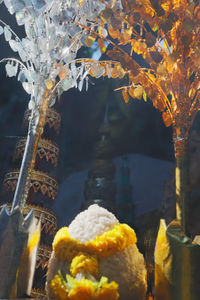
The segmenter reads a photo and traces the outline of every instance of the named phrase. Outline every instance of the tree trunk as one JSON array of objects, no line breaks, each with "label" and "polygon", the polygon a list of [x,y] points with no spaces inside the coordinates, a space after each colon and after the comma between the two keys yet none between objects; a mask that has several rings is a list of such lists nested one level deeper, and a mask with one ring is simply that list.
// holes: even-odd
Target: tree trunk
[{"label": "tree trunk", "polygon": [[20,208],[23,211],[24,206],[26,202],[28,194],[30,188],[32,171],[34,169],[37,150],[38,145],[41,135],[43,131],[43,127],[45,122],[47,109],[48,107],[48,102],[49,98],[46,92],[43,101],[39,109],[39,119],[36,111],[32,111],[31,118],[29,125],[28,134],[23,157],[16,189],[15,192],[11,211],[11,213],[18,204]]},{"label": "tree trunk", "polygon": [[189,238],[190,234],[190,218],[191,220],[190,211],[190,205],[191,207],[190,198],[190,190],[189,167],[189,142],[188,137],[184,137],[186,138],[177,138],[175,142],[174,143],[176,163],[175,181],[176,183],[176,218],[180,223],[183,231]]},{"label": "tree trunk", "polygon": [[16,206],[19,205],[19,207],[23,210],[24,205],[27,198],[28,192],[30,187],[31,179],[31,175],[32,163],[35,159],[35,153],[34,148],[37,148],[36,141],[36,133],[37,129],[36,122],[36,118],[32,115],[29,125],[27,138],[24,152],[17,184],[15,192],[11,211],[13,211]]}]

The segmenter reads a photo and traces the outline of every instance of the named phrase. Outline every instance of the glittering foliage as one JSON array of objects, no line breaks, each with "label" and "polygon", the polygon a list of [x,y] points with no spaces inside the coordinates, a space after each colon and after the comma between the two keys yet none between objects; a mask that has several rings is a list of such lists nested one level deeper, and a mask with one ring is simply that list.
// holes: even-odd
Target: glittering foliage
[{"label": "glittering foliage", "polygon": [[[80,0],[73,1],[49,0],[9,0],[3,1],[11,14],[15,13],[16,19],[19,25],[24,25],[27,36],[21,40],[14,33],[9,26],[1,21],[0,34],[4,34],[6,40],[14,51],[18,52],[20,59],[7,59],[6,69],[8,76],[16,76],[21,81],[24,88],[32,97],[28,107],[33,108],[41,103],[45,90],[49,90],[52,96],[48,106],[52,106],[55,102],[54,94],[60,94],[72,87],[77,87],[81,91],[85,81],[87,90],[89,76],[96,77],[106,76],[114,78],[123,78],[126,74],[129,84],[121,88],[124,101],[128,102],[130,97],[146,100],[150,98],[155,108],[162,112],[163,120],[166,126],[173,125],[175,137],[187,135],[199,107],[200,24],[200,5],[198,0],[181,1],[173,0]],[[105,53],[112,59],[107,62],[98,62],[87,59],[76,59],[76,53],[82,45],[90,46],[97,40],[101,53]],[[110,44],[108,52],[106,48],[108,42]]]},{"label": "glittering foliage", "polygon": [[[189,153],[189,134],[194,119],[200,107],[199,101],[200,79],[200,0],[99,0],[107,7],[99,13],[98,20],[98,26],[104,27],[109,34],[103,38],[110,44],[107,54],[113,61],[118,61],[123,69],[128,79],[128,85],[117,89],[122,91],[122,95],[125,102],[129,102],[129,97],[147,100],[151,100],[155,108],[161,111],[164,123],[167,127],[172,125],[173,131],[173,139],[176,162],[176,194],[177,198],[176,207],[176,217],[180,224],[183,232],[190,237],[191,228],[190,221],[191,211],[190,202],[189,161],[188,157]],[[97,29],[92,29],[93,37],[95,30],[97,36],[103,39],[99,34]]]},{"label": "glittering foliage", "polygon": [[[16,58],[5,58],[0,62],[6,62],[6,72],[9,77],[16,76],[21,83],[25,91],[30,94],[29,109],[35,111],[42,103],[45,94],[49,94],[48,106],[53,106],[56,100],[56,96],[73,87],[77,87],[81,91],[85,82],[88,87],[88,75],[91,67],[95,64],[98,70],[94,76],[101,74],[104,75],[106,70],[103,71],[103,63],[101,66],[92,60],[76,59],[77,52],[85,43],[89,46],[91,43],[88,30],[76,24],[79,23],[92,28],[98,15],[106,6],[98,0],[35,0],[2,0],[0,4],[6,6],[10,14],[14,14],[18,25],[24,26],[26,35],[22,40],[18,37],[8,24],[0,20],[0,35],[4,35],[6,42],[8,42],[12,50],[17,54]],[[105,52],[104,41],[99,38],[99,43],[101,50]]]},{"label": "glittering foliage", "polygon": [[[129,85],[121,88],[124,101],[129,102],[129,95],[133,98],[143,99],[147,102],[147,97],[151,100],[155,108],[162,112],[163,120],[166,126],[173,125],[175,137],[187,136],[190,127],[199,108],[199,92],[200,84],[199,80],[200,70],[200,6],[199,1],[173,0],[100,0],[104,3],[106,8],[100,12],[98,19],[98,26],[107,30],[107,35],[103,36],[99,29],[93,29],[91,34],[95,37],[94,31],[96,31],[96,38],[100,38],[109,41],[111,49],[107,51],[107,55],[114,61],[119,61],[125,73],[128,77]],[[99,47],[102,49],[102,42]]]}]

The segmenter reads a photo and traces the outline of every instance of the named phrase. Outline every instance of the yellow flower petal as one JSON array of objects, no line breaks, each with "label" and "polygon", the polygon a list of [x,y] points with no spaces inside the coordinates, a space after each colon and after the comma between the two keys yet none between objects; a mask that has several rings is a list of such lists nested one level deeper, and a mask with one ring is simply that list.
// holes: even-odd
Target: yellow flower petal
[{"label": "yellow flower petal", "polygon": [[[70,282],[67,283],[63,278],[61,279],[62,276],[56,275],[51,282],[51,287],[54,294],[54,298],[57,300],[117,300],[119,297],[118,289],[118,285],[117,283],[113,281],[109,283],[108,284],[108,279],[106,277],[102,277],[100,281],[101,282],[93,282],[89,279],[83,278],[80,280],[73,279],[74,284],[73,287],[69,288]],[[71,276],[67,275],[67,279],[69,276],[71,279]],[[65,281],[64,283],[62,282]]]},{"label": "yellow flower petal", "polygon": [[120,224],[115,226],[112,230],[106,232],[98,236],[93,240],[86,243],[81,243],[77,240],[74,239],[69,236],[68,229],[67,227],[61,228],[57,233],[54,239],[53,245],[53,249],[57,257],[64,261],[70,261],[80,252],[89,253],[87,254],[95,255],[98,257],[106,257],[117,252],[122,251],[128,246],[137,242],[137,238],[135,233],[132,228],[125,224]]},{"label": "yellow flower petal", "polygon": [[95,296],[95,300],[117,300],[119,297],[118,288],[118,284],[116,282],[112,281],[111,283],[107,283],[97,290]]},{"label": "yellow flower petal", "polygon": [[83,279],[77,282],[77,287],[72,289],[69,293],[69,299],[72,300],[93,300],[94,298],[94,289],[91,281],[84,278]]},{"label": "yellow flower petal", "polygon": [[68,296],[68,292],[66,288],[65,288],[59,275],[56,275],[51,282],[51,288],[55,297],[55,299],[60,300],[65,300],[69,299]]},{"label": "yellow flower petal", "polygon": [[70,270],[71,275],[74,277],[79,273],[82,272],[86,271],[88,272],[95,277],[97,277],[98,273],[98,262],[96,258],[85,254],[84,253],[80,253],[80,254],[74,257],[71,263]]}]

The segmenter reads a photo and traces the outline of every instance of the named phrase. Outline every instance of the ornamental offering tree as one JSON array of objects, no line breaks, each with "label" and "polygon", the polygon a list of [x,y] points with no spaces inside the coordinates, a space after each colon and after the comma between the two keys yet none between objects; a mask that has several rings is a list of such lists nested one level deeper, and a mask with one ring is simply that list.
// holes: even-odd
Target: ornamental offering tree
[{"label": "ornamental offering tree", "polygon": [[89,71],[86,69],[93,63],[82,60],[76,60],[76,54],[84,41],[87,37],[87,32],[73,22],[78,21],[84,24],[88,24],[89,20],[93,20],[104,7],[103,3],[92,3],[92,1],[82,1],[81,5],[76,1],[52,1],[34,0],[14,1],[10,0],[4,2],[10,13],[15,14],[18,25],[24,25],[26,36],[21,40],[8,25],[1,21],[0,34],[4,34],[6,40],[9,44],[13,51],[18,53],[20,59],[6,58],[1,61],[6,63],[6,72],[9,77],[14,76],[21,82],[26,92],[30,95],[29,108],[32,112],[30,120],[29,131],[26,147],[18,182],[14,198],[14,205],[19,202],[22,207],[27,197],[27,192],[29,188],[31,173],[35,158],[35,154],[40,137],[42,132],[47,109],[55,104],[56,96],[77,85],[81,91],[85,79],[87,83],[87,76]]},{"label": "ornamental offering tree", "polygon": [[[57,96],[73,87],[78,87],[81,92],[84,81],[88,85],[88,75],[91,71],[94,77],[98,77],[106,73],[106,68],[103,63],[99,66],[89,59],[76,59],[77,52],[86,40],[90,32],[76,24],[80,23],[91,28],[96,24],[95,20],[101,10],[105,8],[104,4],[98,1],[84,0],[80,1],[70,0],[0,0],[1,5],[5,4],[10,14],[15,14],[16,20],[19,26],[23,25],[25,29],[25,37],[21,40],[12,29],[2,20],[0,20],[0,35],[4,35],[5,39],[9,44],[13,51],[17,53],[18,58],[5,58],[0,62],[5,62],[6,73],[9,77],[16,76],[25,90],[30,96],[28,107],[31,112],[29,120],[29,126],[27,139],[12,206],[10,214],[5,206],[0,213],[0,237],[5,236],[10,223],[14,224],[14,234],[12,234],[14,240],[12,247],[9,238],[6,240],[1,238],[0,248],[1,258],[1,262],[5,262],[5,268],[1,268],[0,278],[2,286],[8,285],[1,293],[1,298],[8,298],[12,290],[15,298],[26,293],[26,281],[24,284],[23,290],[20,294],[18,290],[13,288],[13,284],[17,279],[20,267],[19,264],[28,238],[27,231],[30,232],[30,220],[34,219],[33,210],[28,216],[24,223],[23,213],[33,173],[38,145],[42,134],[48,108],[54,105]],[[9,251],[9,246],[11,249],[19,248],[19,242],[22,230],[24,234],[23,239],[17,256]],[[113,63],[110,69],[120,63]],[[32,263],[31,270],[34,270],[34,263]],[[29,282],[28,287],[30,291],[31,282]],[[12,276],[12,280],[6,280]],[[37,244],[39,240],[39,233],[38,235]]]},{"label": "ornamental offering tree", "polygon": [[[73,87],[77,87],[81,91],[85,81],[87,91],[89,75],[97,78],[103,75],[109,77],[117,71],[118,77],[123,77],[125,73],[121,67],[119,62],[112,61],[108,63],[104,62],[98,63],[91,59],[76,59],[77,52],[83,44],[90,45],[92,40],[89,34],[88,28],[92,30],[98,26],[98,15],[106,8],[105,4],[98,0],[79,0],[75,1],[69,0],[0,0],[0,3],[4,3],[11,14],[15,14],[17,23],[24,26],[26,35],[23,39],[20,39],[10,27],[4,21],[0,20],[0,34],[3,34],[13,51],[17,53],[20,58],[5,58],[0,61],[6,63],[6,72],[9,77],[16,76],[21,83],[26,92],[30,95],[30,100],[28,106],[32,113],[30,120],[28,137],[21,169],[17,186],[14,198],[13,207],[18,203],[23,206],[27,197],[28,187],[30,183],[31,171],[34,164],[37,146],[42,132],[47,109],[55,104],[56,97]],[[106,36],[107,31],[99,27],[100,34]]]},{"label": "ornamental offering tree", "polygon": [[[106,9],[100,12],[98,30],[91,31],[91,38],[97,39],[102,53],[106,51],[104,41],[107,40],[110,44],[111,49],[107,51],[107,55],[114,61],[119,61],[128,79],[129,84],[118,89],[122,90],[122,94],[125,102],[129,101],[130,97],[140,99],[147,101],[147,96],[152,102],[154,107],[162,112],[163,120],[166,126],[172,125],[173,129],[173,139],[175,151],[176,165],[176,174],[177,218],[180,222],[183,231],[188,235],[190,234],[190,223],[189,225],[190,212],[188,147],[188,143],[189,133],[194,119],[199,109],[200,73],[199,69],[200,63],[200,6],[199,1],[191,0],[184,0],[180,1],[174,0],[109,0],[111,1],[99,0],[106,5]],[[105,38],[103,33],[107,28],[108,34]]]}]

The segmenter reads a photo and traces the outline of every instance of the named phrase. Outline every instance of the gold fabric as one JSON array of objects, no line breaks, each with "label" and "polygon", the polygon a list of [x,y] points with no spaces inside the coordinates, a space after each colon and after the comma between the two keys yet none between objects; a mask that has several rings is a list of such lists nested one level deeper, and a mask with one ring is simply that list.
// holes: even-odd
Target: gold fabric
[{"label": "gold fabric", "polygon": [[165,221],[161,219],[155,250],[155,300],[200,300],[200,246],[192,243],[192,240],[185,236],[181,229],[180,225],[177,221],[173,221],[167,228]]}]

